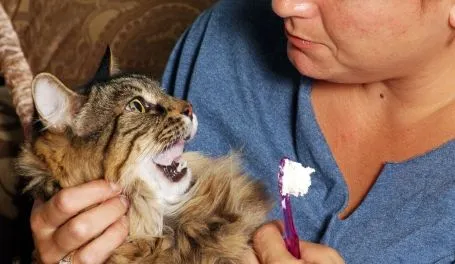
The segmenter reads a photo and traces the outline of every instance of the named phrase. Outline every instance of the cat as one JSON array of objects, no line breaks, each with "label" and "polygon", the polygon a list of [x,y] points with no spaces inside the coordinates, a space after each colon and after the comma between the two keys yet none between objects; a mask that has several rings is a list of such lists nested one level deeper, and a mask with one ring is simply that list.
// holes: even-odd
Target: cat
[{"label": "cat", "polygon": [[110,52],[106,51],[96,79],[75,92],[69,89],[54,76],[48,73],[40,73],[33,79],[32,90],[36,110],[44,127],[34,138],[32,142],[24,145],[17,163],[18,172],[28,181],[23,191],[29,193],[35,198],[48,199],[61,189],[97,179],[103,179],[120,184],[131,205],[128,212],[130,227],[127,241],[116,250],[106,263],[214,263],[242,263],[242,258],[251,247],[251,235],[264,222],[271,207],[271,200],[263,185],[249,177],[241,170],[239,160],[234,154],[214,159],[195,152],[182,153],[185,143],[193,138],[197,130],[197,118],[190,103],[165,94],[158,83],[145,75],[115,73]]}]

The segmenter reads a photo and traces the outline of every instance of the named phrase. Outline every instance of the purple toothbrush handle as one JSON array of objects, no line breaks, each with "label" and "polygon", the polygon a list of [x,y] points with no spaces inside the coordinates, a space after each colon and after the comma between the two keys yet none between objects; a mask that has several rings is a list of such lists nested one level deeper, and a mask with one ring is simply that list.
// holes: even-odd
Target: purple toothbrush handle
[{"label": "purple toothbrush handle", "polygon": [[285,157],[280,160],[278,178],[278,182],[281,198],[281,206],[283,211],[284,221],[285,235],[284,239],[286,246],[288,250],[295,258],[300,259],[301,255],[300,253],[299,240],[294,224],[293,220],[291,204],[290,198],[288,194],[282,194],[282,185],[283,169],[285,165],[285,161],[289,159]]},{"label": "purple toothbrush handle", "polygon": [[286,195],[282,197],[282,202],[284,202],[283,210],[284,220],[285,234],[285,238],[284,238],[286,246],[288,250],[295,258],[300,259],[301,257],[299,243],[299,238],[296,231],[293,220],[291,205],[289,195]]}]

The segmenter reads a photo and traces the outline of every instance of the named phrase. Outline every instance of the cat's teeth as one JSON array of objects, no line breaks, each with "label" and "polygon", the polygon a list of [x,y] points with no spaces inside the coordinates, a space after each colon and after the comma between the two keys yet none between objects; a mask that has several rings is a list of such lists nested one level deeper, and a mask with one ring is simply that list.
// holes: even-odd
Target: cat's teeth
[{"label": "cat's teeth", "polygon": [[176,170],[178,171],[176,172],[181,172],[185,167],[186,169],[187,163],[186,161],[181,161],[178,166]]}]

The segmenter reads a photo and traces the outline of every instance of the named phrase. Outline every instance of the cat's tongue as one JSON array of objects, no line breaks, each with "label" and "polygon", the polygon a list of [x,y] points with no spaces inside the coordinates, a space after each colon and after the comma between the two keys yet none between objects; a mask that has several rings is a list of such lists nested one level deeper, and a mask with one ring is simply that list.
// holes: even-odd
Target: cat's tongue
[{"label": "cat's tongue", "polygon": [[163,166],[167,166],[171,165],[174,161],[178,161],[183,152],[184,146],[184,141],[182,140],[183,141],[179,141],[174,145],[172,147],[156,156],[153,160],[155,163]]}]

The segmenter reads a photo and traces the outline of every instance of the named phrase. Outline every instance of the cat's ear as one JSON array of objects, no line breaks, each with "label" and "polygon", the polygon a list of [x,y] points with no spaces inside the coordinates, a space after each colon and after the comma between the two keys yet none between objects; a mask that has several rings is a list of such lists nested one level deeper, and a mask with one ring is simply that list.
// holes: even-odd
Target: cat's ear
[{"label": "cat's ear", "polygon": [[98,79],[106,79],[113,75],[114,75],[120,72],[118,68],[116,60],[112,53],[112,52],[109,46],[107,46],[107,47],[104,54],[102,58],[98,69],[97,70],[93,79],[97,80]]},{"label": "cat's ear", "polygon": [[40,118],[46,128],[52,131],[62,132],[67,126],[71,126],[75,115],[79,110],[83,103],[86,97],[79,95],[68,88],[56,77],[48,73],[39,73],[34,79],[32,83],[32,94],[35,105]]}]

